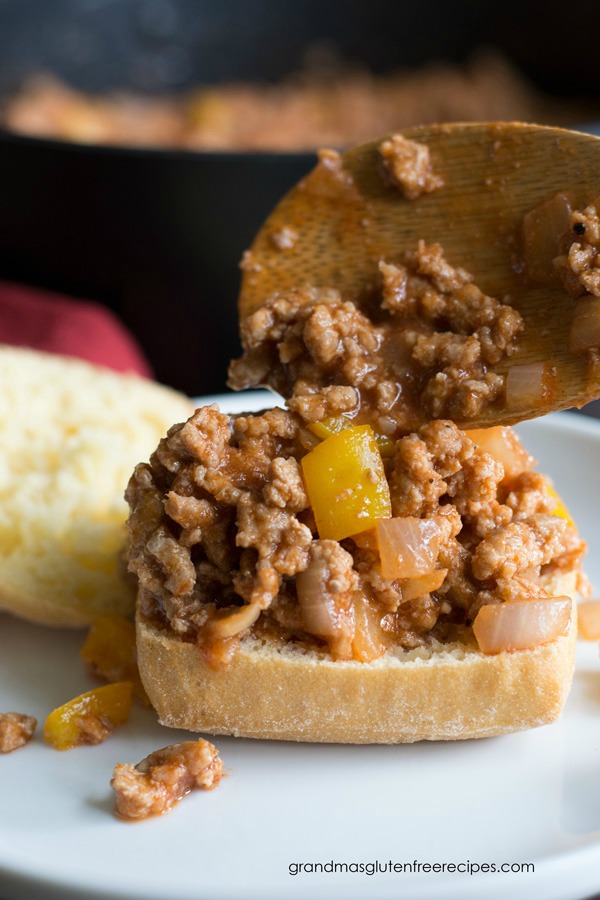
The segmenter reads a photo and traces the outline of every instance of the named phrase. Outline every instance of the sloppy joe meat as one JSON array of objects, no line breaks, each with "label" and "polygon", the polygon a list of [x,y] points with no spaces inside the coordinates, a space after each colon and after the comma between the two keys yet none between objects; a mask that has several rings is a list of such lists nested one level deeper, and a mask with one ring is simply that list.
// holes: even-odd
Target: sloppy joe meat
[{"label": "sloppy joe meat", "polygon": [[172,427],[148,462],[137,466],[125,494],[131,507],[129,565],[144,589],[145,612],[186,640],[196,642],[211,666],[217,667],[230,661],[242,635],[251,634],[321,649],[335,659],[364,658],[357,649],[364,616],[374,618],[386,644],[410,649],[437,637],[443,640],[453,627],[470,624],[484,603],[530,598],[534,589],[544,594],[540,577],[562,566],[565,560],[576,566],[585,549],[572,524],[552,512],[556,503],[543,476],[531,470],[506,472],[502,464],[481,449],[451,421],[435,420],[396,441],[384,461],[393,517],[435,518],[442,524],[436,567],[444,573],[420,591],[418,580],[382,578],[376,546],[362,534],[339,542],[319,539],[301,472],[300,461],[317,440],[298,414],[277,408],[257,415],[227,416],[215,405],[198,409],[185,424]]},{"label": "sloppy joe meat", "polygon": [[587,293],[600,298],[600,218],[598,209],[600,202],[599,198],[582,210],[575,210],[571,212],[569,219],[571,241],[565,253],[555,259],[554,264],[567,290],[576,298]]},{"label": "sloppy joe meat", "polygon": [[512,354],[524,323],[519,313],[507,304],[482,293],[466,270],[454,267],[445,259],[441,245],[420,243],[400,260],[379,262],[380,283],[377,295],[362,309],[333,289],[300,288],[273,296],[242,323],[243,356],[230,366],[229,385],[236,390],[266,384],[288,398],[288,407],[306,422],[342,415],[373,426],[376,431],[396,437],[413,430],[426,419],[448,417],[462,425],[474,420],[484,407],[501,399],[505,378],[489,369]]},{"label": "sloppy joe meat", "polygon": [[414,200],[422,195],[436,190],[443,186],[443,179],[433,172],[430,157],[429,148],[424,144],[409,140],[399,134],[394,134],[380,144],[379,149],[385,179],[399,190],[407,200]]},{"label": "sloppy joe meat", "polygon": [[155,751],[135,766],[121,763],[115,767],[111,783],[116,795],[116,812],[122,819],[139,819],[167,812],[195,787],[210,791],[219,784],[223,770],[223,764],[214,745],[203,739],[195,741],[186,741]]},{"label": "sloppy joe meat", "polygon": [[[305,286],[275,294],[242,322],[243,356],[230,366],[229,385],[235,389],[268,385],[286,397],[287,410],[273,409],[258,415],[227,416],[216,405],[199,410],[183,425],[173,426],[147,464],[137,466],[125,494],[130,505],[129,567],[143,587],[144,613],[187,640],[195,642],[211,667],[226,665],[232,658],[244,634],[318,649],[334,659],[369,661],[390,647],[413,648],[470,626],[482,605],[545,596],[544,576],[565,567],[576,570],[585,548],[571,522],[553,513],[556,500],[543,476],[531,470],[530,460],[511,435],[503,457],[513,456],[508,467],[482,449],[454,423],[469,425],[485,407],[498,401],[504,389],[504,377],[491,370],[513,353],[524,324],[520,314],[505,301],[488,296],[474,283],[472,276],[446,259],[440,244],[422,242],[398,259],[380,259],[378,287],[367,297],[346,299],[335,288]],[[349,519],[334,541],[335,533],[319,535],[319,467],[302,459],[325,435],[370,424],[382,448],[386,444],[378,476],[369,468],[359,488],[353,479],[331,501],[369,495],[368,473],[385,480],[385,502],[369,520]],[[432,169],[427,147],[395,135],[378,147],[384,176],[409,201],[444,186]],[[395,544],[384,566],[377,516],[388,516],[391,508],[391,541],[435,532],[435,543],[419,550],[412,568],[394,562]],[[320,167],[344,179],[339,153],[321,151]],[[339,453],[351,453],[351,443],[335,443]],[[361,467],[345,459],[354,480]],[[435,519],[435,528],[423,528],[421,519]],[[248,254],[244,263],[246,269],[255,264]]]},{"label": "sloppy joe meat", "polygon": [[0,753],[9,753],[26,745],[31,739],[37,726],[37,720],[32,716],[15,712],[10,712],[6,713],[0,713]]},{"label": "sloppy joe meat", "polygon": [[566,290],[575,300],[568,342],[570,352],[577,355],[588,354],[587,377],[592,384],[596,381],[600,359],[600,196],[583,208],[573,210],[569,196],[558,194],[534,209],[525,216],[523,228],[525,259],[528,276],[539,283],[550,283],[558,277]]}]

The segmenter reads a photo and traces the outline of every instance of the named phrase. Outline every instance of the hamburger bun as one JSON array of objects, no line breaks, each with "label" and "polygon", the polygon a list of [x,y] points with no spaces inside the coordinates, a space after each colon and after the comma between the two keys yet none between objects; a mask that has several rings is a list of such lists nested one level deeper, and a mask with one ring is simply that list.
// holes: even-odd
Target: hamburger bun
[{"label": "hamburger bun", "polygon": [[78,626],[90,623],[100,614],[133,612],[135,588],[124,580],[120,558],[128,509],[122,495],[133,465],[147,457],[171,423],[187,419],[194,405],[182,394],[137,376],[117,373],[79,360],[19,348],[0,346],[0,474],[0,609],[45,625]]},{"label": "hamburger bun", "polygon": [[[470,630],[458,641],[447,644],[436,642],[415,650],[390,652],[370,663],[333,660],[325,653],[296,644],[276,644],[250,636],[242,638],[239,650],[225,668],[215,671],[208,666],[194,644],[183,640],[145,616],[143,590],[138,602],[137,623],[138,662],[145,689],[163,725],[200,732],[252,738],[314,742],[368,744],[480,738],[523,730],[552,722],[560,715],[569,692],[573,673],[577,629],[575,602],[567,634],[534,649],[488,655],[480,652]],[[556,576],[546,589],[555,596],[575,595],[577,575],[573,570]]]}]

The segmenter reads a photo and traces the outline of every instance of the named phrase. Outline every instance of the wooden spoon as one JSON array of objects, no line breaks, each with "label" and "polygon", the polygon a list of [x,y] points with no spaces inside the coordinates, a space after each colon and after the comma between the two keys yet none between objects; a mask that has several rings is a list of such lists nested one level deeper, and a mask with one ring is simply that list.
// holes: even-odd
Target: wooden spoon
[{"label": "wooden spoon", "polygon": [[262,227],[243,263],[244,271],[239,306],[241,320],[264,303],[269,296],[307,283],[319,287],[334,287],[359,305],[379,282],[378,261],[394,261],[417,246],[418,241],[440,242],[451,265],[463,267],[474,276],[474,283],[489,296],[507,299],[521,314],[526,325],[514,354],[489,370],[505,375],[510,367],[545,362],[550,366],[552,385],[543,398],[508,410],[503,397],[482,409],[477,417],[456,423],[471,428],[508,424],[571,406],[579,406],[600,395],[600,366],[595,360],[595,352],[570,352],[569,335],[577,301],[565,290],[548,260],[548,284],[535,283],[524,269],[521,235],[524,215],[560,192],[567,193],[574,209],[583,208],[600,195],[600,138],[566,130],[515,123],[433,125],[403,131],[404,137],[428,144],[433,171],[444,179],[444,187],[410,202],[381,178],[380,140],[349,150],[342,156],[341,167],[334,173],[325,159],[279,203]]}]

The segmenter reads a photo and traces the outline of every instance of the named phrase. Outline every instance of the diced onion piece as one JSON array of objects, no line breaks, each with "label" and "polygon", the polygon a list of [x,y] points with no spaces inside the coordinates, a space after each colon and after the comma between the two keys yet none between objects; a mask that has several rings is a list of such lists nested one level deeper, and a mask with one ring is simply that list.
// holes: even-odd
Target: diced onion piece
[{"label": "diced onion piece", "polygon": [[600,600],[591,600],[580,603],[578,607],[578,629],[579,637],[584,640],[595,641],[600,640]]},{"label": "diced onion piece", "polygon": [[569,339],[569,350],[573,353],[582,353],[593,348],[600,348],[600,299],[587,297],[576,303]]},{"label": "diced onion piece", "polygon": [[551,368],[543,361],[530,364],[511,366],[506,378],[506,391],[505,395],[506,405],[509,410],[535,410],[547,403],[552,373]]},{"label": "diced onion piece", "polygon": [[567,597],[555,599],[532,600],[485,605],[479,610],[472,627],[480,649],[484,654],[494,654],[507,651],[527,650],[550,642],[567,633],[572,612],[572,601]]},{"label": "diced onion piece", "polygon": [[380,657],[386,651],[389,641],[381,626],[382,615],[369,604],[366,598],[359,593],[355,593],[354,598],[355,628],[352,649],[354,658],[362,662],[369,662]]},{"label": "diced onion piece", "polygon": [[442,585],[448,572],[448,569],[437,569],[427,574],[407,579],[401,583],[402,601],[409,601],[433,592],[439,589]]},{"label": "diced onion piece", "polygon": [[233,637],[248,629],[256,622],[260,615],[261,609],[259,605],[255,603],[251,603],[227,612],[210,620],[208,630],[211,636],[220,639],[224,639]]},{"label": "diced onion piece", "polygon": [[354,635],[354,612],[346,592],[335,593],[330,582],[331,574],[327,560],[322,557],[313,555],[307,569],[297,574],[296,585],[298,602],[302,624],[306,631],[327,641],[333,659],[352,659],[352,642]]},{"label": "diced onion piece", "polygon": [[327,589],[329,571],[326,561],[321,558],[313,558],[306,569],[296,575],[297,598],[303,627],[311,634],[328,639],[336,637],[340,629],[340,617],[334,596]]},{"label": "diced onion piece", "polygon": [[512,478],[525,471],[529,471],[535,467],[536,461],[532,455],[524,448],[514,430],[507,426],[497,426],[486,429],[469,430],[465,433],[480,448],[502,464],[507,478]]},{"label": "diced onion piece", "polygon": [[551,284],[557,280],[552,260],[564,251],[563,240],[570,228],[571,205],[566,194],[559,193],[545,201],[526,214],[523,219],[523,244],[526,272],[530,281],[543,284]]},{"label": "diced onion piece", "polygon": [[415,517],[396,517],[378,521],[376,526],[381,562],[381,569],[384,579],[411,578],[431,573],[436,567],[442,530],[437,518],[422,519]]},{"label": "diced onion piece", "polygon": [[340,541],[350,536],[372,528],[378,519],[391,516],[391,499],[382,459],[372,429],[367,425],[349,427],[328,438],[303,457],[301,462],[307,493],[311,504],[320,538]]}]

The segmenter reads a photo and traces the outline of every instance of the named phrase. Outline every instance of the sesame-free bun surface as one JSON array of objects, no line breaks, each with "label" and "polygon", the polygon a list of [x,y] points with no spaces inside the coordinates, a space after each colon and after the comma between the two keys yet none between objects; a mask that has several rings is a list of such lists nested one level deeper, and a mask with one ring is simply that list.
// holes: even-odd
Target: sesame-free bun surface
[{"label": "sesame-free bun surface", "polygon": [[[195,731],[264,739],[365,744],[477,738],[513,732],[549,723],[558,717],[565,703],[572,681],[576,634],[576,612],[574,603],[569,632],[550,643],[531,650],[491,655],[480,653],[474,639],[385,655],[372,663],[332,661],[326,654],[302,648],[299,644],[278,645],[250,637],[244,639],[232,662],[218,672],[207,667],[194,643],[187,642],[145,617],[142,591],[137,613],[138,660],[143,683],[163,725]],[[575,594],[576,572],[557,574],[547,586],[556,596]]]},{"label": "sesame-free bun surface", "polygon": [[121,374],[75,359],[0,345],[0,608],[43,624],[66,626],[85,625],[101,614],[131,612],[136,591],[123,578],[119,558],[128,510],[123,494],[133,467],[141,460],[146,460],[174,421],[183,421],[191,414],[194,405],[183,395],[138,376]]}]

